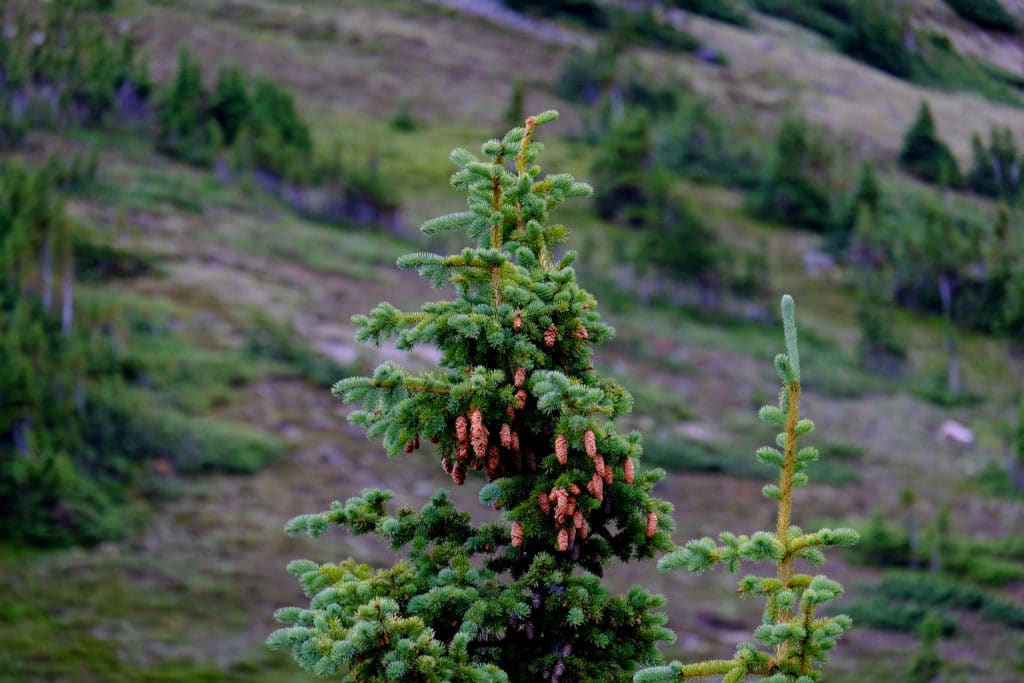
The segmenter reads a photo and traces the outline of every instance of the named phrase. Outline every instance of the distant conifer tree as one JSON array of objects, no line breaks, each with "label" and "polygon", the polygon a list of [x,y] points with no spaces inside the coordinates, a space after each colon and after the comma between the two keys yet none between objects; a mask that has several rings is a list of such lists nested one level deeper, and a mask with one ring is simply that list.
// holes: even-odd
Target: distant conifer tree
[{"label": "distant conifer tree", "polygon": [[424,233],[465,232],[473,245],[453,255],[411,254],[399,259],[399,267],[415,269],[435,286],[453,285],[454,299],[425,304],[419,312],[403,313],[386,302],[356,320],[359,340],[379,344],[393,339],[401,350],[429,343],[443,352],[439,369],[413,374],[392,361],[380,365],[371,377],[350,378],[337,383],[333,392],[360,407],[349,419],[382,440],[389,456],[413,452],[430,440],[441,470],[458,486],[483,473],[480,501],[502,512],[502,520],[476,525],[441,490],[420,510],[387,510],[388,492],[369,489],[324,513],[300,516],[288,524],[288,532],[318,535],[332,525],[383,538],[406,556],[390,568],[376,570],[349,560],[334,565],[298,560],[288,566],[312,600],[308,607],[283,608],[276,615],[286,626],[269,636],[271,646],[289,647],[306,670],[348,681],[628,681],[635,665],[657,661],[656,643],[672,639],[656,609],[663,600],[636,586],[624,595],[613,595],[599,578],[610,561],[646,558],[670,548],[671,506],[648,495],[663,472],[639,470],[640,436],[618,434],[611,421],[631,408],[631,397],[622,387],[593,370],[592,347],[612,337],[612,329],[600,321],[595,300],[576,283],[572,251],[559,258],[553,248],[567,236],[565,226],[549,223],[550,212],[569,198],[589,196],[591,188],[566,174],[541,175],[535,162],[543,147],[533,139],[537,127],[555,119],[556,112],[544,112],[482,147],[483,159],[463,149],[454,149],[452,186],[468,192],[469,210],[427,221]]},{"label": "distant conifer tree", "polygon": [[179,54],[179,63],[176,77],[160,96],[157,106],[157,147],[161,152],[193,164],[206,165],[211,162],[220,142],[219,129],[210,112],[209,105],[209,94],[203,86],[200,66],[190,56],[186,49],[182,48]]},{"label": "distant conifer tree", "polygon": [[922,102],[915,120],[905,133],[903,146],[899,156],[900,166],[909,173],[928,182],[956,186],[962,183],[961,173],[955,157],[938,135],[934,119],[927,102]]},{"label": "distant conifer tree", "polygon": [[212,115],[219,125],[223,133],[224,142],[230,146],[235,140],[238,133],[250,115],[252,106],[248,92],[245,75],[239,67],[221,68],[218,74],[216,86],[210,101],[210,108]]}]

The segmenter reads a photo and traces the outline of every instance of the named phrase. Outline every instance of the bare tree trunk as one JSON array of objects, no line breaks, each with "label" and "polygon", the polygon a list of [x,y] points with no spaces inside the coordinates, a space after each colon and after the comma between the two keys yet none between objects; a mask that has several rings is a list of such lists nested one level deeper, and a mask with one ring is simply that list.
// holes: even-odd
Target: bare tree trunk
[{"label": "bare tree trunk", "polygon": [[945,322],[945,347],[949,356],[947,374],[947,390],[954,395],[960,395],[962,388],[959,361],[954,330],[952,309],[953,301],[953,284],[952,279],[947,273],[940,275],[938,284]]},{"label": "bare tree trunk", "polygon": [[48,228],[45,235],[42,254],[42,301],[44,310],[48,313],[52,310],[53,304],[53,237],[52,230]]},{"label": "bare tree trunk", "polygon": [[62,331],[66,336],[71,334],[73,322],[73,289],[74,285],[73,281],[74,275],[73,259],[69,253],[64,259],[62,281]]}]

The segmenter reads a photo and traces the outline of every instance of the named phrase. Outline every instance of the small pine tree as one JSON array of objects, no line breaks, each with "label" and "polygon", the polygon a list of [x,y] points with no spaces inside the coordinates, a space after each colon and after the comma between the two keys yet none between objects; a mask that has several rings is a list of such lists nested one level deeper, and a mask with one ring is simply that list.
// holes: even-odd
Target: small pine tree
[{"label": "small pine tree", "polygon": [[827,185],[831,160],[829,151],[816,133],[809,129],[809,123],[798,118],[787,118],[782,124],[777,135],[773,162],[761,185],[748,196],[749,207],[756,216],[768,220],[823,232],[827,231],[831,223],[831,207]]},{"label": "small pine tree", "polygon": [[959,167],[955,158],[944,142],[939,138],[933,116],[927,103],[923,101],[920,106],[917,117],[905,133],[903,146],[899,156],[900,166],[909,173],[928,182],[956,186],[960,185],[962,181]]},{"label": "small pine tree", "polygon": [[249,97],[245,74],[237,67],[229,67],[219,70],[216,86],[210,101],[210,112],[219,125],[223,136],[224,142],[229,145],[233,144],[240,130],[250,115],[252,106]]},{"label": "small pine tree", "polygon": [[849,247],[858,225],[862,211],[865,207],[876,220],[881,216],[882,189],[878,182],[874,167],[870,162],[864,162],[861,167],[857,187],[840,219],[836,223],[830,237],[830,246],[837,251],[842,251]]},{"label": "small pine tree", "polygon": [[644,111],[636,111],[623,115],[611,128],[602,141],[593,169],[593,175],[598,188],[594,197],[594,203],[597,214],[603,219],[617,222],[633,227],[648,227],[652,222],[652,214],[656,214],[655,197],[664,194],[667,188],[655,172],[649,118]]},{"label": "small pine tree", "polygon": [[887,253],[885,241],[879,234],[875,210],[870,207],[878,207],[877,198],[873,203],[869,191],[859,207],[858,218],[855,232],[852,258],[858,271],[856,318],[861,332],[860,350],[861,360],[866,368],[887,375],[895,375],[901,373],[908,352],[898,333],[892,305],[891,259]]},{"label": "small pine tree", "polygon": [[394,115],[391,119],[389,123],[392,129],[401,132],[411,132],[416,130],[420,126],[413,115],[411,109],[411,103],[407,100],[403,100],[399,105]]},{"label": "small pine tree", "polygon": [[1008,128],[993,127],[990,131],[989,142],[987,148],[982,142],[981,138],[976,134],[972,137],[973,163],[967,182],[971,190],[982,195],[1010,200],[1014,198],[1020,193],[1024,180],[1021,176],[1021,160],[1012,131]]},{"label": "small pine tree", "polygon": [[610,421],[631,407],[628,392],[592,369],[592,347],[613,335],[596,312],[596,301],[576,284],[572,253],[556,259],[553,247],[567,235],[564,226],[548,223],[549,212],[567,199],[590,195],[590,187],[563,173],[540,177],[535,161],[543,148],[533,138],[536,128],[557,118],[553,110],[527,119],[526,124],[482,145],[483,160],[463,148],[450,153],[457,167],[451,186],[469,192],[469,211],[430,219],[421,229],[428,234],[463,230],[475,245],[449,257],[417,252],[399,259],[399,267],[415,269],[435,286],[454,285],[455,299],[425,304],[419,312],[404,313],[383,302],[368,316],[355,316],[359,339],[377,344],[393,338],[401,349],[432,343],[442,350],[441,368],[414,375],[391,361],[379,366],[371,377],[350,378],[335,384],[334,393],[362,407],[349,418],[375,438],[382,438],[389,455],[412,452],[424,441],[434,442],[441,469],[459,486],[474,469],[488,480],[479,493],[481,502],[503,512],[504,521],[476,525],[440,491],[419,511],[385,509],[390,493],[370,489],[324,513],[300,516],[288,524],[288,532],[318,535],[333,524],[357,534],[374,533],[408,554],[392,568],[374,570],[351,561],[321,565],[302,559],[289,565],[312,600],[308,608],[284,608],[275,614],[286,626],[269,636],[271,647],[290,647],[304,669],[350,681],[629,681],[634,665],[657,661],[656,643],[672,639],[663,615],[652,612],[662,600],[635,586],[625,595],[612,595],[599,578],[612,559],[645,558],[670,547],[671,506],[648,495],[662,471],[638,472],[639,434],[619,435]]},{"label": "small pine tree", "polygon": [[156,143],[158,150],[173,157],[198,165],[207,165],[212,161],[220,142],[219,130],[209,110],[209,94],[204,88],[199,64],[193,61],[186,49],[182,48],[179,54],[178,70],[174,80],[161,95],[157,104],[157,130]]},{"label": "small pine tree", "polygon": [[314,170],[309,162],[313,152],[312,134],[307,123],[298,113],[291,93],[266,78],[259,78],[255,82],[251,99],[250,115],[240,130],[235,145],[236,158],[244,159],[245,163],[259,169],[272,172],[289,179],[302,181],[311,180]]},{"label": "small pine tree", "polygon": [[942,671],[943,663],[935,648],[935,644],[940,637],[942,625],[938,615],[930,611],[918,629],[920,641],[920,648],[915,654],[905,679],[906,683],[932,683],[938,678]]},{"label": "small pine tree", "polygon": [[641,671],[635,677],[636,683],[653,683],[722,676],[723,683],[737,683],[749,676],[759,676],[771,683],[811,683],[821,680],[820,666],[825,663],[838,638],[853,624],[846,615],[815,617],[818,607],[844,593],[841,584],[822,575],[812,576],[793,571],[797,559],[819,567],[826,561],[822,548],[853,545],[860,538],[854,529],[822,529],[808,534],[792,524],[792,488],[808,483],[807,467],[818,459],[818,450],[812,447],[797,448],[798,437],[814,430],[812,421],[800,418],[800,362],[792,298],[787,295],[781,299],[786,351],[774,360],[784,385],[778,406],[763,406],[759,417],[783,428],[776,441],[779,448],[764,446],[757,451],[757,460],[780,469],[779,483],[764,486],[764,496],[778,501],[776,532],[760,531],[748,536],[723,532],[717,541],[708,537],[691,541],[660,559],[658,568],[669,571],[685,568],[694,573],[704,573],[722,564],[735,573],[743,562],[764,562],[776,565],[775,577],[746,576],[740,580],[738,592],[745,597],[759,597],[767,600],[762,624],[755,629],[754,636],[761,646],[748,643],[740,644],[733,659],[683,664],[678,662]]}]

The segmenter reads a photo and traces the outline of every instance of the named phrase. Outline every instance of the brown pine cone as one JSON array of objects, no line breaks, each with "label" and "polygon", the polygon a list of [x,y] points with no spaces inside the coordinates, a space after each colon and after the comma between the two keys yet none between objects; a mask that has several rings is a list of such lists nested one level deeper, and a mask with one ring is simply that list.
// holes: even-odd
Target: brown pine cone
[{"label": "brown pine cone", "polygon": [[568,445],[564,436],[560,434],[555,437],[555,451],[558,462],[562,465],[566,465],[568,457]]},{"label": "brown pine cone", "polygon": [[553,323],[544,331],[543,338],[544,344],[549,348],[554,348],[558,335],[558,329]]},{"label": "brown pine cone", "polygon": [[650,512],[647,519],[646,536],[648,537],[652,537],[656,531],[658,522],[658,517],[656,513]]},{"label": "brown pine cone", "polygon": [[522,527],[518,521],[513,521],[511,528],[511,542],[514,547],[521,547],[523,543],[524,532]]},{"label": "brown pine cone", "polygon": [[624,463],[624,479],[627,484],[631,484],[634,480],[635,472],[633,461],[627,457]]}]

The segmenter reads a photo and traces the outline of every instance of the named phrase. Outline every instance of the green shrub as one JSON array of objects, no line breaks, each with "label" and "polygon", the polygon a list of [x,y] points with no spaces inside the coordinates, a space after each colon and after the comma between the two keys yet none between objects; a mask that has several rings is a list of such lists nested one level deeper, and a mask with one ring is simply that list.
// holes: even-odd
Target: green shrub
[{"label": "green shrub", "polygon": [[775,142],[774,159],[760,186],[748,193],[747,204],[752,213],[759,218],[795,227],[799,227],[825,233],[832,224],[832,211],[827,184],[831,163],[831,154],[820,134],[812,129],[806,121],[796,118],[788,118],[782,123]]},{"label": "green shrub", "polygon": [[653,146],[650,130],[649,116],[643,110],[625,114],[608,132],[602,142],[595,160],[592,173],[598,189],[594,196],[595,211],[602,219],[614,221],[632,227],[646,227],[652,224],[657,212],[655,198],[667,192],[665,177],[653,166]]},{"label": "green shrub", "polygon": [[215,89],[210,99],[210,112],[220,127],[225,144],[229,145],[233,144],[239,132],[251,114],[252,104],[249,97],[247,83],[245,75],[238,67],[229,67],[219,70]]},{"label": "green shrub", "polygon": [[200,65],[193,61],[186,49],[182,48],[179,54],[178,70],[175,78],[160,95],[156,111],[157,124],[156,141],[157,149],[165,154],[196,165],[210,165],[222,141],[222,134],[209,108],[209,95],[203,86]]},{"label": "green shrub", "polygon": [[851,22],[838,41],[839,48],[846,54],[856,59],[895,76],[906,78],[912,75],[913,63],[912,56],[906,50],[903,39],[904,25],[893,13],[891,4],[883,0],[859,0],[851,4]]},{"label": "green shrub", "polygon": [[297,336],[290,326],[281,324],[265,316],[258,316],[246,334],[246,350],[255,357],[277,361],[285,364],[298,374],[320,387],[328,387],[351,374],[350,369],[324,355],[311,350],[297,341]]},{"label": "green shrub", "polygon": [[1003,6],[998,0],[944,0],[947,5],[963,18],[974,23],[982,28],[1012,33],[1017,32],[1018,22]]},{"label": "green shrub", "polygon": [[669,0],[668,5],[725,22],[744,27],[749,26],[749,18],[747,10],[740,0]]},{"label": "green shrub", "polygon": [[399,104],[398,108],[389,123],[392,129],[401,132],[411,132],[415,130],[419,127],[418,123],[412,114],[409,101],[404,101]]},{"label": "green shrub", "polygon": [[[891,631],[912,633],[916,631],[923,620],[931,613],[933,608],[927,604],[915,602],[893,602],[890,598],[868,597],[844,605],[842,609],[857,625]],[[958,619],[945,615],[941,620],[940,629],[943,636],[951,637],[956,634],[958,627]]]},{"label": "green shrub", "polygon": [[753,7],[761,12],[782,18],[815,31],[830,39],[837,41],[843,37],[853,20],[853,7],[850,0],[750,0]]},{"label": "green shrub", "polygon": [[1021,176],[1022,159],[1016,147],[1014,135],[1009,128],[994,127],[990,130],[988,147],[984,145],[979,135],[975,134],[972,138],[973,164],[967,178],[967,183],[971,190],[982,195],[1010,200],[1016,198],[1024,185],[1024,180]]},{"label": "green shrub", "polygon": [[764,162],[750,145],[743,144],[737,122],[730,122],[711,110],[709,102],[695,95],[683,98],[676,114],[654,125],[654,153],[657,160],[678,175],[699,182],[706,182],[747,189],[755,187],[764,174]]},{"label": "green shrub", "polygon": [[692,51],[700,47],[699,40],[667,23],[660,21],[649,8],[625,8],[610,4],[599,3],[592,0],[502,0],[506,6],[517,11],[544,17],[574,21],[596,31],[610,31],[613,42],[619,45],[632,44],[675,50]]},{"label": "green shrub", "polygon": [[271,172],[288,179],[303,182],[311,182],[315,180],[310,160],[313,153],[312,135],[308,125],[297,112],[292,95],[268,79],[256,79],[251,99],[251,109],[249,117],[239,133],[235,146],[237,159],[245,159],[245,165]]},{"label": "green shrub", "polygon": [[922,102],[916,119],[907,130],[904,136],[903,146],[899,156],[900,166],[910,174],[929,182],[950,185],[960,185],[961,177],[957,161],[943,141],[939,138],[933,117],[927,102]]}]

